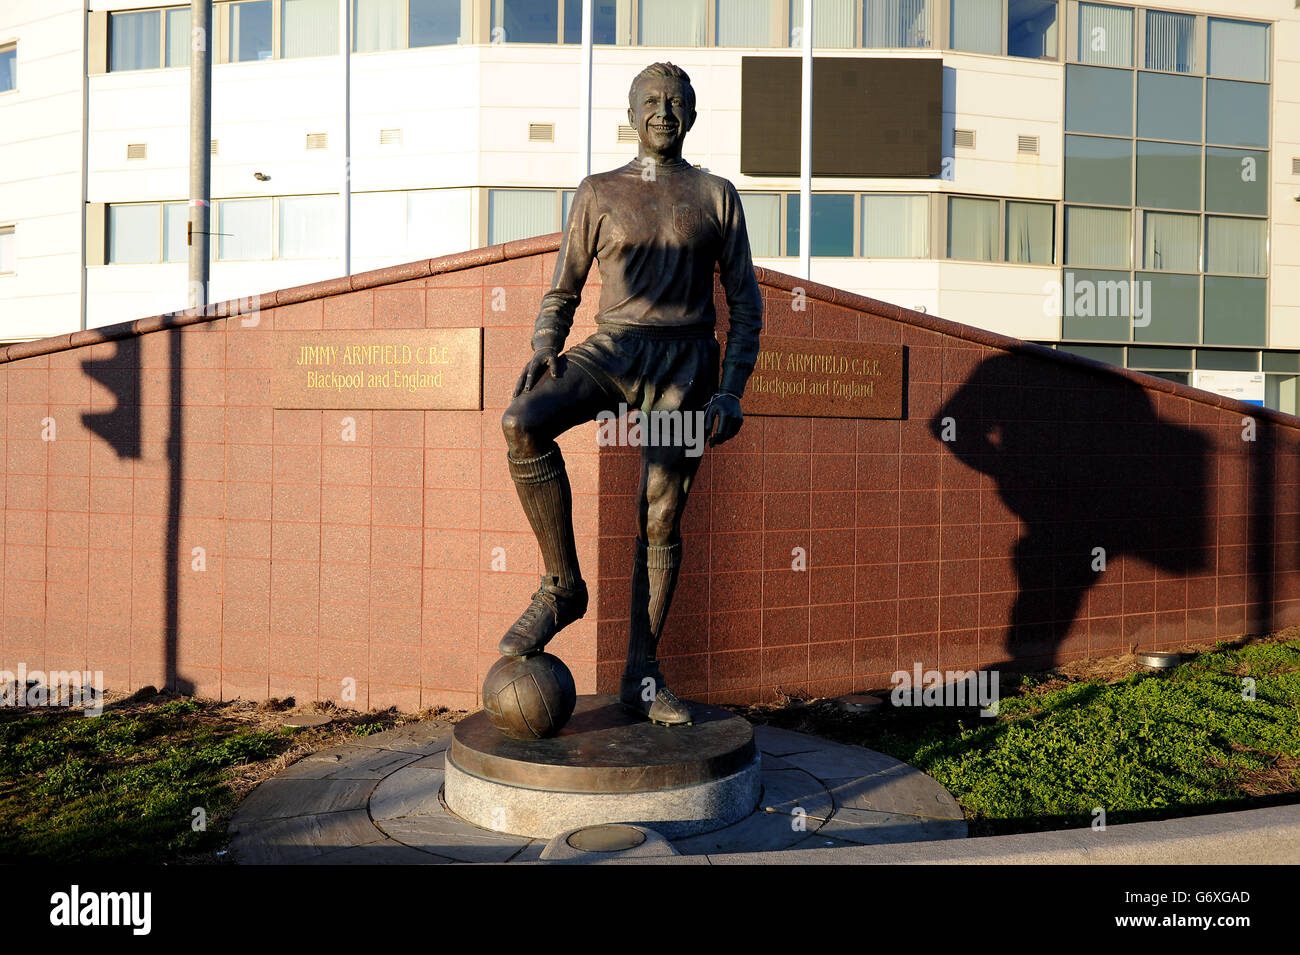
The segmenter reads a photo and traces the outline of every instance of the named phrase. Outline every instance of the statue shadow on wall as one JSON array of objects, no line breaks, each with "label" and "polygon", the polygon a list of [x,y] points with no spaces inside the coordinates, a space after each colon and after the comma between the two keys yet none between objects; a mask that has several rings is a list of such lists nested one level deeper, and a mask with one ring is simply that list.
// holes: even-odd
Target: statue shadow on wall
[{"label": "statue shadow on wall", "polygon": [[[981,558],[994,558],[987,574],[981,571],[981,605],[990,591],[1015,590],[1014,603],[1005,615],[980,613],[982,631],[1001,627],[1004,662],[1034,666],[1055,663],[1093,585],[1122,583],[1127,568],[1144,565],[1151,569],[1135,575],[1152,585],[1110,589],[1088,617],[1111,616],[1122,637],[1109,646],[1152,645],[1154,630],[1123,632],[1123,614],[1149,613],[1155,622],[1155,579],[1215,567],[1208,501],[1215,490],[1206,439],[1196,431],[1158,418],[1148,391],[1122,375],[1106,376],[1009,354],[985,359],[929,422],[933,432],[949,452],[993,483],[981,481]],[[994,490],[1009,513],[1002,520],[1020,523],[1018,540],[1010,527],[1001,546],[987,496]],[[998,557],[1010,556],[1015,578],[1008,574],[1005,588],[996,585]],[[998,650],[981,646],[980,658],[986,665],[997,658]]]}]

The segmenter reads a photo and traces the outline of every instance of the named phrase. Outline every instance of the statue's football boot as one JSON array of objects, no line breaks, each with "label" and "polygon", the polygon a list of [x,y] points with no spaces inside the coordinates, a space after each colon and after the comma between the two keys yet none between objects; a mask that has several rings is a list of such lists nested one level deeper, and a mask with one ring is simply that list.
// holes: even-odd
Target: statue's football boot
[{"label": "statue's football boot", "polygon": [[654,672],[641,676],[625,673],[621,682],[620,699],[625,706],[640,713],[653,722],[665,725],[691,725],[693,719],[689,705],[676,697],[664,683],[662,676],[656,665]]},{"label": "statue's football boot", "polygon": [[634,570],[631,590],[630,627],[627,663],[620,687],[620,698],[623,704],[657,723],[668,725],[686,725],[692,722],[691,709],[668,689],[656,656],[658,646],[677,579],[681,561],[681,543],[651,547],[638,537],[635,544]]},{"label": "statue's football boot", "polygon": [[501,654],[511,656],[524,656],[541,651],[550,640],[565,627],[584,616],[588,606],[588,589],[582,580],[573,588],[564,588],[557,585],[554,578],[544,576],[528,607],[501,639],[498,649]]}]

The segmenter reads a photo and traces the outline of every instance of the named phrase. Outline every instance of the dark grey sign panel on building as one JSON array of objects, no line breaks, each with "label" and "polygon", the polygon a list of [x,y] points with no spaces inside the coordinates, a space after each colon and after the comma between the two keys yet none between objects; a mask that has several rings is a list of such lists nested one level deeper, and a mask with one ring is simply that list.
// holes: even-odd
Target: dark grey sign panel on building
[{"label": "dark grey sign panel on building", "polygon": [[[813,57],[812,173],[816,176],[872,177],[932,177],[942,173],[943,61],[934,58]],[[793,56],[755,56],[742,58],[741,172],[747,175],[797,176],[799,172],[801,93],[801,62]]]}]

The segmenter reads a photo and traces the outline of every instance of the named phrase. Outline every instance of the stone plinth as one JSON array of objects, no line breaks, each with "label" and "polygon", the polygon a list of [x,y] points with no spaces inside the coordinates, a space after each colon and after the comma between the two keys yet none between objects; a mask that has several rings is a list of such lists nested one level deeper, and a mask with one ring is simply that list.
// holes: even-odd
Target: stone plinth
[{"label": "stone plinth", "polygon": [[669,838],[716,831],[752,813],[761,793],[759,756],[750,723],[719,708],[692,703],[695,721],[691,726],[660,727],[625,709],[614,696],[583,696],[564,730],[553,738],[537,741],[514,740],[497,731],[481,712],[457,725],[446,763],[445,799],[447,807],[462,818],[485,829],[545,839],[578,827],[615,822],[645,824]]}]

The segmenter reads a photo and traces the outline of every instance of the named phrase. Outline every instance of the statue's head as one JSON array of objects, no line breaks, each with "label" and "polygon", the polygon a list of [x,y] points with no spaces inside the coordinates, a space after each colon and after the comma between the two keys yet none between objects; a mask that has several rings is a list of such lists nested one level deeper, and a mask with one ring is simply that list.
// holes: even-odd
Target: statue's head
[{"label": "statue's head", "polygon": [[643,152],[663,158],[679,158],[686,134],[692,127],[696,119],[695,94],[687,72],[670,63],[655,63],[642,70],[633,80],[629,93],[629,123],[636,128]]}]

